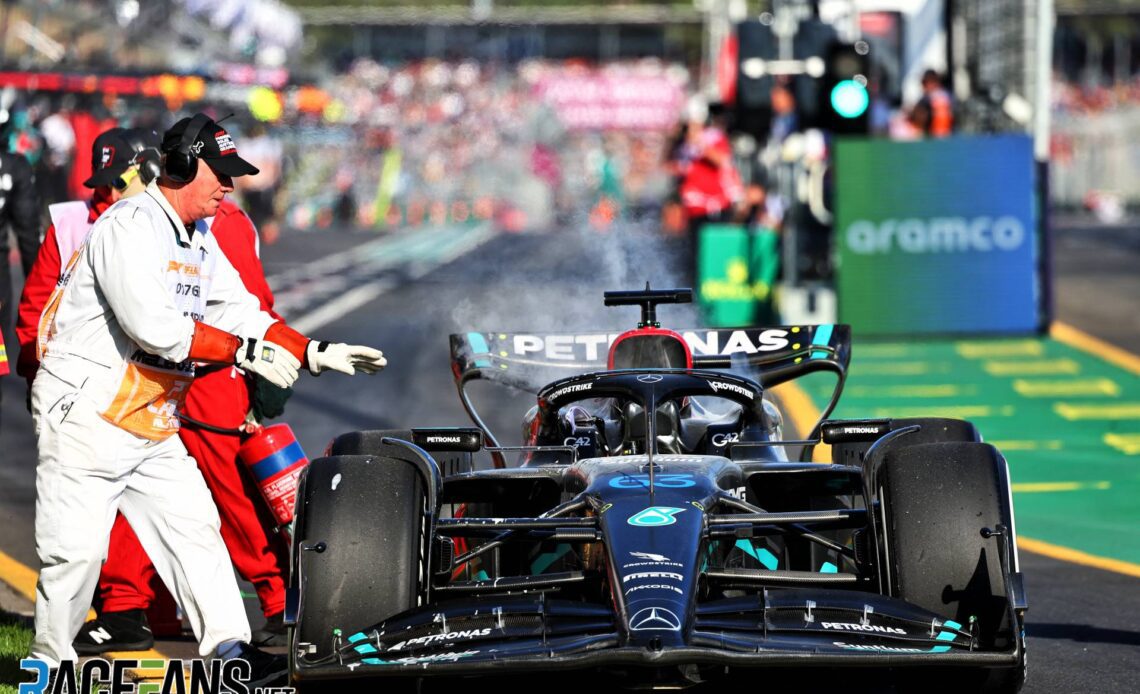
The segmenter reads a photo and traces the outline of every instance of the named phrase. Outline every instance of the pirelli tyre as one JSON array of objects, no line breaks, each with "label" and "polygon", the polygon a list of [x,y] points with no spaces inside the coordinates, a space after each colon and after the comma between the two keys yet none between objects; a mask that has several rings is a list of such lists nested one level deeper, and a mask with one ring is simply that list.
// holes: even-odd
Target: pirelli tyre
[{"label": "pirelli tyre", "polygon": [[298,501],[297,526],[294,531],[293,584],[299,592],[299,607],[293,635],[292,667],[295,683],[308,692],[317,688],[306,682],[298,658],[313,663],[333,656],[336,646],[344,647],[350,636],[416,605],[425,558],[424,525],[425,496],[423,482],[415,465],[401,458],[371,455],[338,455],[313,460],[305,474]]},{"label": "pirelli tyre", "polygon": [[[893,447],[940,442],[981,442],[981,437],[975,426],[969,421],[947,418],[899,418],[890,420],[890,432],[918,424],[920,429],[909,434],[893,443]],[[873,442],[861,442],[832,443],[833,461],[838,464],[859,465]]]},{"label": "pirelli tyre", "polygon": [[[881,533],[890,593],[967,627],[975,620],[979,648],[986,650],[1013,650],[1021,629],[1012,622],[1008,583],[1001,558],[1005,540],[1014,541],[1006,461],[992,445],[972,442],[945,442],[903,446],[887,452],[880,473]],[[948,689],[959,691],[1017,692],[1024,679],[1024,666],[949,673],[942,680]],[[921,678],[911,682],[929,691],[930,675],[913,673]]]},{"label": "pirelli tyre", "polygon": [[[344,433],[336,437],[329,445],[328,455],[357,455],[362,454],[385,455],[399,455],[400,447],[381,442],[385,438],[390,438],[411,441],[413,437],[411,430],[365,430]],[[434,451],[430,454],[436,461],[444,477],[471,471],[474,467],[472,454],[467,452],[451,451]]]},{"label": "pirelli tyre", "polygon": [[[892,441],[889,445],[894,448],[940,442],[981,442],[981,436],[973,423],[964,420],[947,418],[898,418],[889,420],[888,431],[895,431],[917,425],[918,429]],[[833,463],[860,467],[868,449],[873,445],[874,441],[852,441],[831,444]],[[815,543],[802,543],[804,549],[810,553],[810,567],[800,567],[809,570],[826,562],[837,563],[831,551]],[[862,497],[840,498],[829,504],[826,496],[813,500],[813,509],[820,510],[827,508],[862,507]],[[844,542],[844,538],[838,536],[837,541]]]}]

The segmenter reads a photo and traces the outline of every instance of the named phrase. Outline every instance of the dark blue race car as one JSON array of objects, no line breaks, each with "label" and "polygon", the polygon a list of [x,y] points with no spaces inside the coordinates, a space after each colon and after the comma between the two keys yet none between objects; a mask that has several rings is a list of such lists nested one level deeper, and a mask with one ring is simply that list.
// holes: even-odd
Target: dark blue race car
[{"label": "dark blue race car", "polygon": [[[691,300],[688,289],[605,293],[606,305],[641,305],[639,328],[620,334],[469,333],[451,336],[452,365],[461,398],[476,427],[353,432],[339,436],[307,470],[299,490],[287,618],[294,626],[290,658],[293,685],[304,691],[357,689],[368,678],[388,690],[451,689],[472,677],[544,673],[546,677],[590,677],[554,683],[653,689],[745,681],[750,689],[781,689],[789,682],[858,681],[910,691],[1015,692],[1025,679],[1024,596],[1017,551],[1006,461],[968,422],[947,419],[827,420],[842,390],[851,347],[848,326],[827,325],[676,332],[659,328],[656,306]],[[837,386],[820,422],[803,440],[788,441],[768,388],[817,370],[835,373]],[[502,447],[473,407],[466,385],[485,379],[535,392],[538,402],[524,417],[524,446]],[[830,445],[832,463],[809,462],[820,443]]]}]

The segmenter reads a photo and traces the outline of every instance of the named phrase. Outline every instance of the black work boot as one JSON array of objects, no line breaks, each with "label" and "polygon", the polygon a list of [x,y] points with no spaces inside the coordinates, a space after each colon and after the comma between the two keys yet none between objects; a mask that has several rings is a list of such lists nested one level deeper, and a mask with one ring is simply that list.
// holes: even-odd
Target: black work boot
[{"label": "black work boot", "polygon": [[277,655],[266,652],[248,643],[240,643],[236,654],[230,655],[227,659],[241,659],[247,661],[250,666],[250,677],[247,683],[250,691],[256,691],[258,687],[280,686],[287,683],[288,675],[288,659],[283,655]]},{"label": "black work boot", "polygon": [[97,618],[83,625],[73,643],[76,652],[81,655],[94,655],[111,651],[134,651],[150,649],[154,644],[154,638],[147,621],[145,611],[141,609],[133,609],[116,612],[106,612],[99,614]]},{"label": "black work boot", "polygon": [[288,632],[283,620],[283,612],[279,612],[266,618],[266,622],[264,626],[253,632],[251,640],[252,645],[263,648],[284,646],[288,645]]}]

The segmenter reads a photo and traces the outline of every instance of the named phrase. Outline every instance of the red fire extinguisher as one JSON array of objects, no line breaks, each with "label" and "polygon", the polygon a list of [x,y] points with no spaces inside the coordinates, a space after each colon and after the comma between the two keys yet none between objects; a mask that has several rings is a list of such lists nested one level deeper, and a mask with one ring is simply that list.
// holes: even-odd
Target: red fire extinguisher
[{"label": "red fire extinguisher", "polygon": [[271,509],[280,527],[286,527],[293,520],[294,508],[299,476],[309,462],[294,433],[287,424],[279,423],[271,426],[252,429],[250,437],[239,447],[238,457],[247,466],[263,496]]}]

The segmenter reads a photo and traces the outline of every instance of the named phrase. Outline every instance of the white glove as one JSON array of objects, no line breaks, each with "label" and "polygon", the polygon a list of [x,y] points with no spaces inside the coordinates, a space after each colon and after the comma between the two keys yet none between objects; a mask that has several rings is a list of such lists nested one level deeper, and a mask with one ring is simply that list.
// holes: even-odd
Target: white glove
[{"label": "white glove", "polygon": [[246,371],[261,376],[271,383],[282,388],[290,388],[299,376],[300,361],[283,347],[270,341],[246,338],[235,354],[235,365]]},{"label": "white glove", "polygon": [[373,374],[386,366],[387,362],[381,351],[370,347],[340,343],[318,342],[312,339],[305,350],[309,371],[315,376],[327,370],[331,370],[353,375],[358,372]]}]

